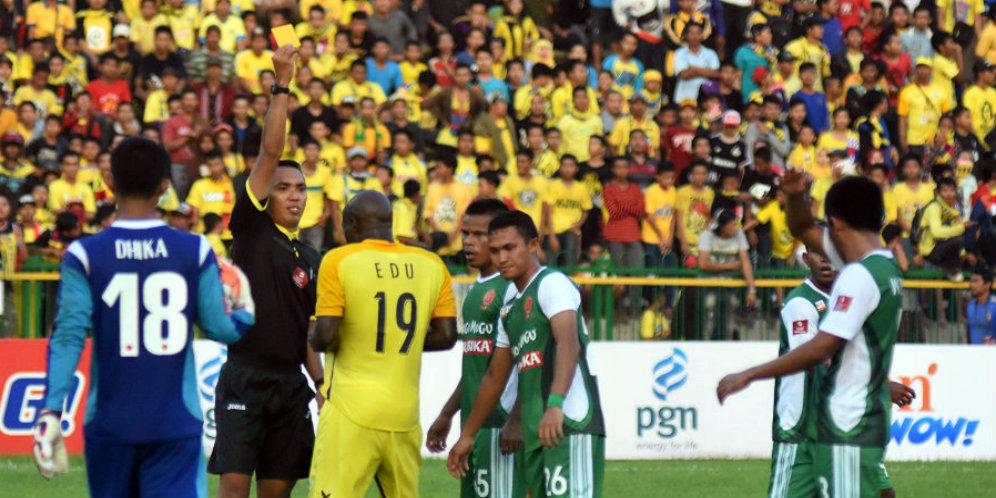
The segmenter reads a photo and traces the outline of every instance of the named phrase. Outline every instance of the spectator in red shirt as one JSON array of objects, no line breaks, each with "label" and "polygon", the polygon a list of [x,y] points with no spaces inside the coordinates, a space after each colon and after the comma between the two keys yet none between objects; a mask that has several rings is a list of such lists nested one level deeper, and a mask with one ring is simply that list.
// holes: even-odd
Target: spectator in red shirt
[{"label": "spectator in red shirt", "polygon": [[[607,243],[613,266],[619,268],[644,268],[645,259],[641,239],[640,219],[645,215],[644,195],[638,184],[629,181],[630,163],[626,157],[621,156],[613,159],[612,164],[613,180],[605,184],[603,191],[603,201],[609,217],[602,230],[603,236]],[[630,286],[630,309],[637,309],[640,305],[639,301],[641,292],[638,286]]]},{"label": "spectator in red shirt", "polygon": [[840,21],[842,25],[842,33],[846,33],[847,29],[856,26],[862,26],[862,14],[871,10],[871,4],[870,0],[839,0],[839,8],[836,16]]},{"label": "spectator in red shirt", "polygon": [[682,100],[679,115],[680,122],[672,126],[665,131],[662,140],[661,147],[666,159],[674,164],[678,178],[683,178],[682,173],[692,159],[692,142],[699,130],[694,123],[697,116],[697,104],[693,99]]},{"label": "spectator in red shirt", "polygon": [[188,88],[181,93],[180,112],[170,117],[163,126],[162,137],[163,145],[171,156],[171,178],[173,186],[179,198],[185,199],[193,180],[197,179],[197,156],[194,149],[200,136],[207,130],[207,124],[205,119],[197,113],[198,107],[198,96],[195,90]]},{"label": "spectator in red shirt", "polygon": [[896,107],[899,91],[904,87],[913,70],[912,62],[908,54],[903,51],[900,36],[893,31],[883,35],[881,39],[881,54],[879,58],[885,65],[884,75],[889,86],[888,93],[891,106]]},{"label": "spectator in red shirt", "polygon": [[863,27],[865,41],[863,46],[865,53],[875,53],[875,50],[879,48],[878,42],[881,35],[883,33],[886,16],[884,5],[877,1],[871,4],[871,9],[865,18],[865,24]]},{"label": "spectator in red shirt", "polygon": [[114,117],[120,102],[132,102],[132,96],[127,82],[120,78],[120,67],[117,58],[108,53],[101,56],[99,69],[101,74],[100,78],[89,83],[86,87],[86,91],[91,97],[95,110],[99,113]]},{"label": "spectator in red shirt", "polygon": [[223,64],[220,58],[213,56],[208,56],[205,72],[206,77],[205,81],[194,85],[199,101],[199,114],[208,121],[212,127],[222,123],[231,116],[231,111],[237,91],[231,85],[223,81]]},{"label": "spectator in red shirt", "polygon": [[77,98],[74,104],[70,106],[70,110],[63,115],[63,127],[69,135],[79,135],[84,138],[89,137],[102,139],[104,135],[102,129],[107,123],[107,117],[100,114],[93,107],[93,101],[89,93],[82,93]]}]

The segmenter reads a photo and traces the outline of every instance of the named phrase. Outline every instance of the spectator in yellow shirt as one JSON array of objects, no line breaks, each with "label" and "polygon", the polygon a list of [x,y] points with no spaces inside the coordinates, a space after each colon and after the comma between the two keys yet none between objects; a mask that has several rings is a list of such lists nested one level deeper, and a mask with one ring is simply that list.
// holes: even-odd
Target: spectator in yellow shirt
[{"label": "spectator in yellow shirt", "polygon": [[187,204],[194,208],[194,217],[200,220],[198,231],[203,231],[203,216],[209,212],[222,217],[224,239],[231,239],[231,233],[228,227],[235,200],[235,193],[233,183],[227,172],[221,152],[216,149],[206,154],[205,159],[209,172],[209,176],[198,180],[192,185],[186,200]]},{"label": "spectator in yellow shirt", "polygon": [[343,98],[347,96],[351,96],[357,101],[366,98],[370,98],[376,106],[387,102],[387,98],[380,86],[367,80],[367,68],[365,60],[354,60],[350,65],[348,78],[338,82],[332,87],[332,101],[333,105],[338,105],[342,104]]},{"label": "spectator in yellow shirt", "polygon": [[649,186],[644,195],[647,216],[642,220],[642,234],[641,238],[647,258],[648,267],[653,268],[660,266],[663,262],[666,267],[673,266],[674,258],[672,253],[674,240],[677,228],[676,223],[675,209],[677,198],[677,192],[675,188],[676,173],[673,163],[665,160],[658,166],[655,183]]},{"label": "spectator in yellow shirt", "polygon": [[[365,97],[360,101],[358,116],[343,127],[343,144],[347,149],[355,145],[365,147],[368,157],[376,159],[381,163],[386,157],[386,152],[391,146],[391,137],[386,127],[377,121],[375,114],[377,108],[373,98]],[[385,154],[385,158],[378,158],[380,154]]]},{"label": "spectator in yellow shirt", "polygon": [[471,194],[468,188],[460,182],[456,181],[453,175],[456,167],[455,157],[451,155],[446,155],[437,164],[433,180],[428,187],[424,202],[423,217],[428,223],[430,227],[434,250],[438,251],[440,255],[449,255],[457,253],[462,247],[462,241],[460,237],[460,221],[465,210],[471,200]]},{"label": "spectator in yellow shirt", "polygon": [[27,27],[27,39],[31,40],[54,37],[58,48],[62,48],[65,35],[76,29],[76,24],[72,9],[68,6],[54,0],[39,0],[30,3],[27,7],[24,20]]},{"label": "spectator in yellow shirt", "polygon": [[949,110],[952,104],[949,100],[945,89],[931,82],[933,67],[932,60],[925,58],[917,58],[915,72],[915,79],[902,90],[898,97],[897,113],[899,117],[899,142],[901,151],[923,155],[924,147],[928,140],[936,134],[941,115]]},{"label": "spectator in yellow shirt", "polygon": [[574,267],[579,264],[581,243],[581,230],[593,206],[590,193],[584,183],[575,180],[579,167],[577,158],[568,153],[561,158],[559,176],[548,183],[548,202],[549,206],[547,247],[549,251],[547,259],[548,265]]},{"label": "spectator in yellow shirt", "polygon": [[573,100],[572,109],[558,119],[556,125],[564,139],[560,150],[565,154],[571,154],[579,161],[587,161],[589,157],[589,140],[592,135],[602,135],[603,131],[601,118],[596,114],[588,114],[589,106],[589,88],[582,86],[576,86],[573,91]]},{"label": "spectator in yellow shirt", "polygon": [[260,74],[265,70],[273,71],[272,52],[266,48],[269,42],[265,33],[260,27],[253,31],[250,40],[250,50],[241,52],[237,55],[235,60],[236,72],[235,85],[241,91],[252,94],[262,94],[264,90],[260,82]]},{"label": "spectator in yellow shirt", "polygon": [[37,64],[34,68],[32,76],[28,85],[21,86],[14,94],[13,99],[13,104],[18,105],[27,101],[33,102],[37,111],[39,116],[44,117],[50,114],[58,115],[62,115],[62,107],[54,93],[47,88],[47,84],[50,71],[47,64]]},{"label": "spectator in yellow shirt", "polygon": [[155,38],[148,33],[154,33],[155,28],[161,26],[168,25],[168,20],[164,15],[159,13],[156,7],[156,0],[142,0],[140,10],[140,16],[130,19],[130,25],[129,38],[135,45],[141,55],[147,55],[155,50]]},{"label": "spectator in yellow shirt", "polygon": [[428,185],[428,169],[426,163],[414,153],[414,138],[411,131],[405,128],[400,128],[393,135],[393,147],[394,153],[386,165],[392,168],[394,177],[391,187],[393,193],[400,198],[404,198],[404,184],[409,180],[416,180],[421,185]]},{"label": "spectator in yellow shirt", "polygon": [[218,0],[215,12],[206,16],[200,24],[198,35],[199,42],[203,43],[208,27],[213,26],[219,26],[221,37],[219,44],[222,50],[233,53],[244,50],[247,45],[245,26],[243,20],[238,16],[231,13],[231,0]]},{"label": "spectator in yellow shirt", "polygon": [[546,222],[548,211],[545,207],[548,203],[548,183],[545,177],[533,173],[532,161],[533,157],[532,151],[525,149],[520,149],[516,154],[517,175],[510,175],[502,182],[500,197],[507,197],[511,198],[516,209],[525,212],[530,215],[541,234],[545,232]]},{"label": "spectator in yellow shirt", "polygon": [[60,160],[61,176],[49,185],[49,193],[48,206],[49,210],[56,214],[68,211],[72,212],[79,217],[88,221],[93,219],[96,212],[96,205],[93,192],[89,185],[77,181],[77,176],[80,166],[80,154],[70,151],[64,154]]},{"label": "spectator in yellow shirt", "polygon": [[947,91],[947,98],[949,102],[956,102],[954,90],[955,83],[962,85],[961,77],[962,67],[961,47],[956,44],[949,33],[940,31],[934,33],[931,39],[931,43],[935,51],[932,61],[933,67],[931,81]]},{"label": "spectator in yellow shirt", "polygon": [[407,85],[411,85],[416,83],[420,74],[424,71],[428,71],[428,66],[421,61],[422,57],[421,44],[417,41],[413,40],[409,40],[406,44],[403,56],[404,60],[399,64],[402,74],[403,81]]},{"label": "spectator in yellow shirt", "polygon": [[85,10],[81,10],[76,14],[77,24],[85,35],[85,44],[84,49],[90,56],[103,54],[111,48],[111,38],[114,21],[114,13],[106,10],[107,0],[87,0],[89,8]]},{"label": "spectator in yellow shirt", "polygon": [[300,222],[302,240],[317,250],[321,250],[324,244],[325,236],[325,228],[332,216],[333,205],[330,196],[331,181],[333,173],[328,168],[320,164],[319,159],[321,150],[318,142],[310,137],[304,140],[301,148],[305,157],[301,164],[301,169],[304,176],[307,190],[307,201]]}]

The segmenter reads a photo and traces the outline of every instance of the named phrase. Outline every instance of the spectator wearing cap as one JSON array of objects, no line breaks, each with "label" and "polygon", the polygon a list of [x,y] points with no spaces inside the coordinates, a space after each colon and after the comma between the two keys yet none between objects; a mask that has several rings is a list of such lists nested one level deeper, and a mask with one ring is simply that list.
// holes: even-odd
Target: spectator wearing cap
[{"label": "spectator wearing cap", "polygon": [[809,62],[816,68],[817,76],[814,86],[815,90],[823,91],[822,78],[830,75],[830,55],[827,48],[822,41],[824,33],[823,22],[817,17],[811,17],[803,23],[804,34],[786,45],[783,50],[793,54],[797,60],[794,73],[798,74],[801,64]]},{"label": "spectator wearing cap", "polygon": [[347,170],[343,173],[334,175],[329,185],[329,198],[333,201],[332,218],[336,242],[343,245],[345,241],[342,224],[342,211],[347,203],[362,190],[380,190],[380,184],[377,179],[368,169],[370,161],[367,149],[359,145],[349,147],[346,154],[347,162]]},{"label": "spectator wearing cap", "polygon": [[116,57],[110,52],[100,57],[100,78],[91,81],[86,88],[92,99],[94,107],[99,113],[114,117],[121,102],[132,102],[132,97],[128,82],[120,78],[120,66]]},{"label": "spectator wearing cap", "polygon": [[[480,114],[473,122],[472,128],[475,136],[475,140],[479,142],[476,147],[477,151],[486,152],[494,158],[498,166],[507,169],[514,168],[514,160],[518,134],[515,127],[514,122],[508,114],[508,103],[500,92],[490,92],[485,98],[488,104],[487,112]],[[476,179],[467,178],[462,180],[476,182]]]},{"label": "spectator wearing cap", "polygon": [[356,60],[351,63],[349,71],[348,77],[334,85],[331,92],[333,105],[339,106],[343,103],[343,99],[348,96],[352,97],[355,103],[364,98],[371,98],[377,106],[387,101],[386,95],[380,86],[372,82],[367,80],[368,71],[366,62],[362,60]]},{"label": "spectator wearing cap", "polygon": [[981,143],[986,144],[986,138],[996,127],[996,118],[993,111],[996,107],[996,91],[993,87],[996,82],[996,67],[987,59],[981,58],[974,64],[975,84],[965,90],[963,96],[963,104],[971,113],[971,119],[973,131]]},{"label": "spectator wearing cap", "polygon": [[222,50],[234,53],[245,49],[248,44],[244,22],[242,18],[231,13],[231,0],[218,0],[214,12],[206,15],[200,24],[198,37],[199,43],[204,43],[208,26],[219,26],[221,37],[219,44]]},{"label": "spectator wearing cap", "polygon": [[720,62],[716,52],[702,45],[703,37],[703,30],[701,25],[694,23],[689,23],[682,32],[685,45],[674,52],[674,72],[678,79],[675,89],[674,100],[679,102],[687,98],[698,99],[700,87],[709,79],[715,79],[719,77],[719,71]]},{"label": "spectator wearing cap", "polygon": [[[737,222],[737,215],[729,210],[719,210],[709,229],[703,231],[697,242],[699,269],[705,272],[740,271],[747,283],[746,307],[750,308],[754,306],[757,295],[754,281],[752,264],[748,252],[750,248],[745,234]],[[706,301],[715,304],[704,319],[705,323],[714,324],[711,339],[727,339],[730,311],[730,302],[731,294],[723,292],[716,296],[716,291],[706,292]]]},{"label": "spectator wearing cap", "polygon": [[32,246],[45,232],[51,228],[39,222],[36,216],[37,212],[37,204],[35,198],[30,194],[23,194],[18,200],[18,211],[16,223],[24,237],[24,242],[26,246]]},{"label": "spectator wearing cap", "polygon": [[190,3],[183,0],[167,0],[160,10],[167,21],[166,26],[171,27],[171,33],[175,40],[176,46],[178,51],[190,52],[194,50],[197,36],[197,25],[202,15],[198,3]]},{"label": "spectator wearing cap", "polygon": [[107,0],[87,0],[88,8],[79,10],[76,14],[76,24],[81,31],[86,33],[84,51],[91,57],[98,56],[107,52],[110,48],[112,37],[112,30],[114,23],[114,13],[106,9]]},{"label": "spectator wearing cap", "polygon": [[164,71],[167,67],[174,68],[181,80],[185,80],[187,76],[182,57],[174,49],[173,31],[167,26],[161,26],[155,29],[155,48],[153,52],[143,58],[138,71],[138,80],[135,87],[135,93],[138,98],[143,99],[153,90],[158,87]]},{"label": "spectator wearing cap", "polygon": [[792,151],[792,144],[787,126],[781,120],[782,101],[777,97],[772,95],[763,98],[761,112],[761,119],[755,121],[748,124],[744,134],[743,141],[748,152],[754,151],[761,144],[768,147],[771,152],[771,161],[776,168],[784,167],[786,159]]},{"label": "spectator wearing cap", "polygon": [[651,69],[644,72],[644,89],[640,92],[645,97],[648,105],[647,113],[651,116],[657,116],[660,112],[662,108],[670,103],[670,99],[668,95],[663,92],[663,77],[660,71],[655,69]]},{"label": "spectator wearing cap", "polygon": [[721,130],[710,136],[711,157],[713,170],[710,175],[711,184],[715,184],[724,171],[736,171],[741,174],[749,163],[751,155],[745,145],[739,133],[741,122],[741,117],[739,113],[729,109],[723,113],[721,119]]},{"label": "spectator wearing cap", "polygon": [[214,57],[221,61],[222,67],[222,82],[231,83],[235,73],[235,57],[234,52],[224,50],[221,46],[222,35],[220,26],[214,25],[208,27],[204,30],[203,43],[201,48],[191,53],[186,66],[189,79],[194,82],[203,82],[206,78],[207,59]]},{"label": "spectator wearing cap", "polygon": [[897,112],[899,116],[899,137],[900,153],[911,152],[923,155],[923,146],[936,134],[941,115],[949,110],[953,106],[948,98],[946,89],[932,82],[931,77],[933,71],[931,59],[921,58],[916,60],[915,77],[899,94]]},{"label": "spectator wearing cap", "polygon": [[269,42],[265,33],[262,28],[255,28],[251,34],[250,41],[250,50],[240,52],[235,59],[235,86],[241,92],[253,94],[261,94],[264,90],[260,82],[260,74],[264,71],[273,71],[272,51],[267,48]]},{"label": "spectator wearing cap", "polygon": [[0,139],[0,144],[3,160],[0,164],[0,187],[7,188],[11,192],[16,192],[24,185],[35,172],[35,167],[23,159],[24,141],[20,134],[13,132],[7,132]]},{"label": "spectator wearing cap", "polygon": [[754,91],[758,90],[760,82],[756,76],[759,68],[763,68],[770,73],[777,62],[776,51],[772,46],[772,33],[769,25],[763,23],[752,26],[750,32],[751,38],[750,42],[736,49],[733,58],[734,63],[741,72],[741,92],[746,102]]},{"label": "spectator wearing cap", "polygon": [[660,140],[661,134],[659,126],[647,112],[649,107],[647,96],[642,92],[636,92],[630,99],[630,114],[620,118],[616,121],[608,136],[608,141],[615,149],[617,155],[626,155],[632,130],[643,130],[649,142],[649,154],[656,157],[660,154],[661,141]]},{"label": "spectator wearing cap", "polygon": [[32,76],[27,85],[23,85],[16,90],[13,96],[13,105],[19,105],[27,101],[33,102],[39,115],[43,117],[50,113],[57,115],[62,114],[62,107],[59,103],[55,94],[47,88],[48,78],[50,71],[47,63],[35,65]]},{"label": "spectator wearing cap", "polygon": [[27,39],[32,40],[53,37],[57,47],[61,49],[66,35],[76,29],[76,22],[72,8],[64,4],[52,1],[36,0],[28,4],[25,12],[24,23],[27,27]]},{"label": "spectator wearing cap", "polygon": [[[587,86],[588,76],[587,67],[583,61],[571,60],[566,64],[567,72],[567,82],[554,90],[550,96],[552,119],[555,121],[565,115],[573,113],[578,117],[586,118],[599,115],[600,111],[597,101],[597,94],[594,89]],[[574,92],[578,88],[583,88],[588,97],[588,105],[586,110],[582,111],[575,106]]]},{"label": "spectator wearing cap", "polygon": [[[107,53],[117,59],[119,66],[119,77],[130,85],[134,82],[143,56],[133,45],[131,38],[132,28],[127,24],[117,24],[112,31],[112,38],[110,49]],[[148,33],[154,32],[154,28],[150,28],[146,33],[143,39],[154,45],[154,37],[148,36]],[[67,71],[79,78],[71,70],[70,62],[67,58]],[[81,80],[81,84],[85,84],[86,80]]]},{"label": "spectator wearing cap", "polygon": [[167,25],[168,21],[165,15],[159,13],[156,0],[141,0],[139,12],[138,16],[129,16],[130,25],[122,24],[115,27],[114,34],[115,39],[125,31],[117,29],[124,26],[128,27],[128,33],[123,35],[137,46],[139,51],[142,56],[147,55],[155,50],[155,38],[147,35],[154,32],[157,27]]},{"label": "spectator wearing cap", "polygon": [[570,110],[556,121],[555,127],[560,130],[563,138],[559,153],[573,155],[577,161],[583,162],[589,160],[589,138],[594,135],[603,135],[602,121],[598,115],[590,113],[591,102],[588,88],[584,86],[575,86],[572,93],[573,100],[572,105],[573,110]]},{"label": "spectator wearing cap", "polygon": [[[206,59],[206,81],[194,84],[194,89],[198,92],[199,106],[199,113],[213,127],[221,124],[231,116],[231,109],[237,92],[234,87],[223,80],[223,64],[220,58],[212,56]],[[228,1],[223,0],[221,4]]]},{"label": "spectator wearing cap", "polygon": [[194,220],[192,216],[194,211],[192,207],[184,201],[176,205],[175,209],[170,210],[167,214],[166,222],[173,228],[185,232],[190,232],[194,227]]}]

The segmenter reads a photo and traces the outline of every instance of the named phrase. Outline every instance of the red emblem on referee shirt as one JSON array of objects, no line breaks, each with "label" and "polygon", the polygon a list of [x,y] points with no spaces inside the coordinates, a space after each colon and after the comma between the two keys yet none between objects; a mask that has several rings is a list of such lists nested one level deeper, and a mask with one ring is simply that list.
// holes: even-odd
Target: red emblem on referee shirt
[{"label": "red emblem on referee shirt", "polygon": [[793,321],[792,326],[792,335],[803,335],[807,333],[808,329],[808,320],[801,320],[797,321]]},{"label": "red emblem on referee shirt", "polygon": [[481,306],[481,310],[486,310],[491,304],[495,298],[496,294],[494,289],[490,289],[484,296]]},{"label": "red emblem on referee shirt", "polygon": [[526,298],[526,300],[524,304],[524,312],[525,310],[524,318],[529,320],[529,316],[531,312],[533,303],[532,297],[531,296]]},{"label": "red emblem on referee shirt", "polygon": [[834,311],[839,311],[844,312],[848,311],[850,305],[852,301],[851,297],[843,295],[839,295],[837,299],[834,306]]},{"label": "red emblem on referee shirt", "polygon": [[296,267],[293,273],[293,281],[298,287],[303,289],[308,283],[309,279],[307,274],[304,270],[299,267]]}]

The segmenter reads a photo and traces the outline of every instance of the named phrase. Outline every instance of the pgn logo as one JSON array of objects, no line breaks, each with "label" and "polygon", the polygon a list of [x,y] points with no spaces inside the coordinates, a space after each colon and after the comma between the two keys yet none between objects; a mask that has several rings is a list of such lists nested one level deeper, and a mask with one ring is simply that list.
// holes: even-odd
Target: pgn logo
[{"label": "pgn logo", "polygon": [[687,368],[687,357],[681,349],[674,348],[672,354],[662,360],[655,365],[653,371],[654,381],[653,388],[653,392],[656,397],[662,401],[667,401],[668,394],[676,390],[685,384],[688,375]]},{"label": "pgn logo", "polygon": [[[46,377],[45,372],[20,372],[10,376],[5,383],[0,404],[0,432],[7,435],[18,436],[31,435],[37,414],[44,408]],[[77,371],[65,402],[61,427],[64,436],[70,436],[75,430],[75,418],[84,390],[86,381],[82,373]]]},{"label": "pgn logo", "polygon": [[199,379],[198,386],[201,397],[209,404],[213,404],[215,396],[216,385],[220,374],[221,369],[227,358],[227,350],[222,349],[218,355],[203,364],[199,370]]}]

